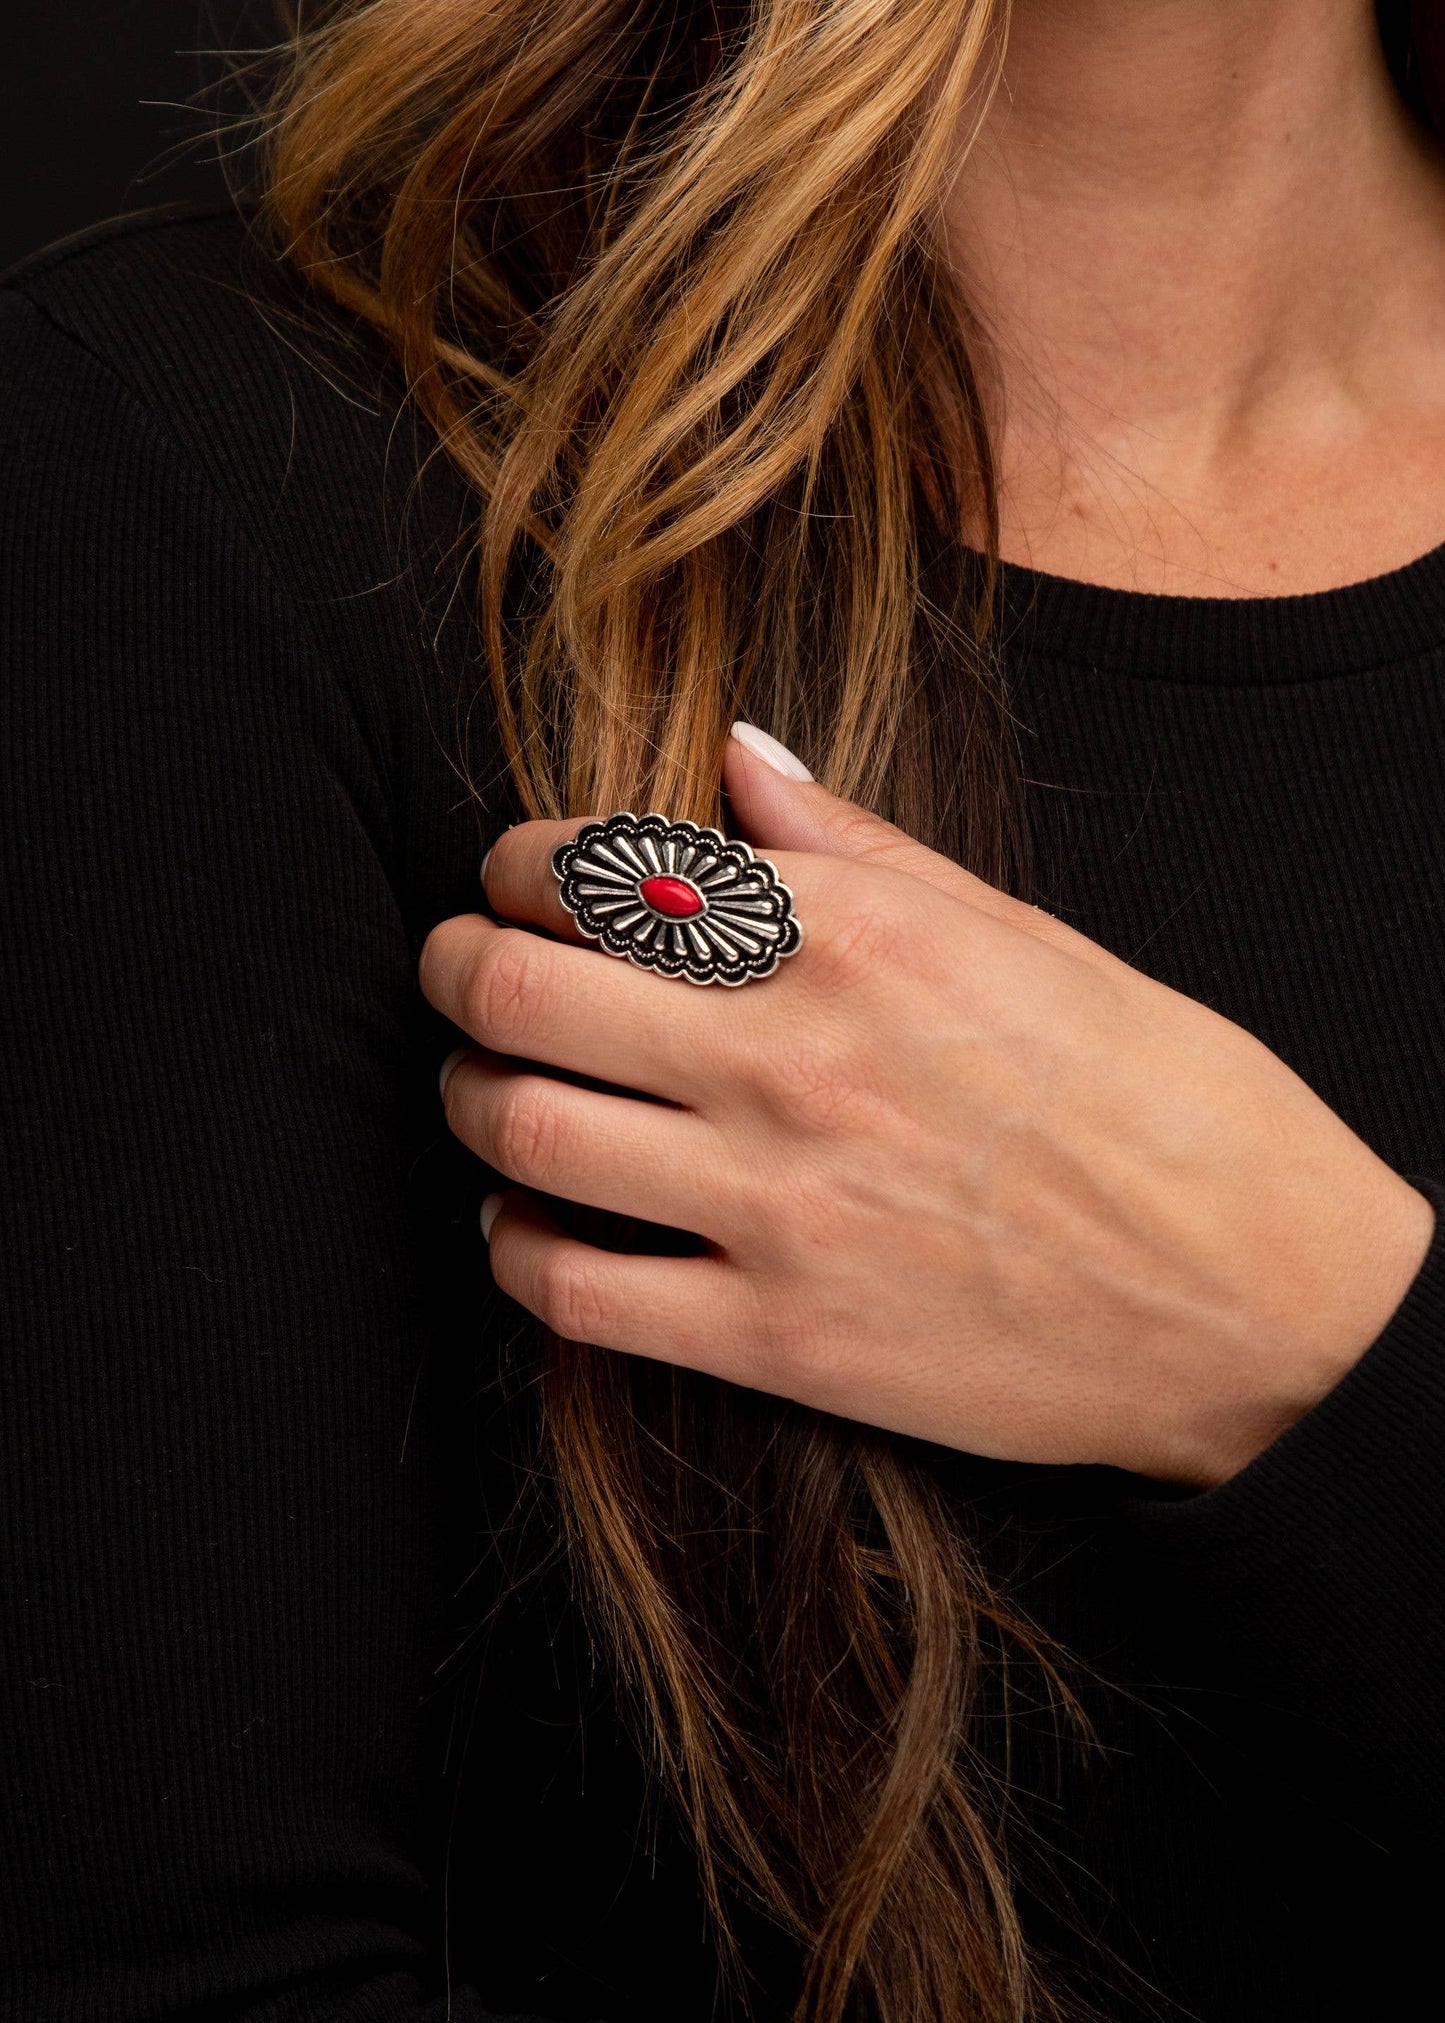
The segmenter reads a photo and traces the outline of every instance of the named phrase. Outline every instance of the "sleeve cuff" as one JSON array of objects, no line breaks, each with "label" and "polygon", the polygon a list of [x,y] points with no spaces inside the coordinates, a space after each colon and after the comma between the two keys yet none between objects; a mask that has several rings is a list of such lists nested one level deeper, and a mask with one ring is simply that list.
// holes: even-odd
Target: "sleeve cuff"
[{"label": "sleeve cuff", "polygon": [[1384,1330],[1334,1389],[1233,1478],[1208,1491],[1175,1493],[1155,1484],[1124,1496],[1117,1510],[1143,1558],[1148,1594],[1165,1596],[1168,1615],[1215,1669],[1340,1736],[1389,1782],[1406,1769],[1409,1798],[1433,1780],[1445,1797],[1445,1751],[1439,1743],[1439,1680],[1445,1673],[1445,1236],[1445,1177],[1407,1175],[1437,1211],[1434,1234],[1422,1265]]}]

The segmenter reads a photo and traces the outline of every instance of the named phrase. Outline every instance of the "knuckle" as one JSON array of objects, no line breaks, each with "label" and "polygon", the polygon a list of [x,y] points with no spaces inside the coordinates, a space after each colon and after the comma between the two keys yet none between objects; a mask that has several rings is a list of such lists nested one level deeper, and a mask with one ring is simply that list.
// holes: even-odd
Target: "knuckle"
[{"label": "knuckle", "polygon": [[841,848],[838,854],[853,863],[873,861],[885,864],[893,864],[901,851],[910,848],[910,840],[893,825],[884,821],[860,804],[850,802],[834,809],[830,826],[830,841]]},{"label": "knuckle", "polygon": [[762,1390],[826,1411],[840,1394],[838,1345],[832,1341],[821,1317],[799,1305],[774,1306],[751,1332],[747,1355],[747,1381]]},{"label": "knuckle", "polygon": [[509,1083],[498,1095],[492,1122],[491,1163],[514,1180],[545,1190],[555,1171],[560,1137],[555,1091],[542,1077],[523,1077]]},{"label": "knuckle", "polygon": [[824,1131],[834,1131],[873,1101],[867,1066],[847,1040],[837,1034],[811,1029],[778,1036],[759,1066],[763,1094],[770,1107],[784,1116],[794,1125]]},{"label": "knuckle", "polygon": [[1008,926],[1035,939],[1057,947],[1065,947],[1080,938],[1063,922],[1043,908],[1011,894],[999,894],[991,897],[989,911]]},{"label": "knuckle", "polygon": [[547,1327],[564,1339],[587,1344],[604,1336],[607,1310],[603,1287],[595,1267],[573,1253],[548,1253],[538,1263],[532,1308]]},{"label": "knuckle", "polygon": [[827,911],[831,916],[825,931],[815,938],[815,957],[811,966],[818,981],[833,988],[854,987],[880,971],[886,971],[900,953],[904,929],[888,896],[869,891],[864,881],[839,882]]},{"label": "knuckle", "polygon": [[474,961],[467,992],[469,1029],[504,1052],[517,1052],[533,1024],[537,999],[537,939],[520,930],[503,929],[488,940]]}]

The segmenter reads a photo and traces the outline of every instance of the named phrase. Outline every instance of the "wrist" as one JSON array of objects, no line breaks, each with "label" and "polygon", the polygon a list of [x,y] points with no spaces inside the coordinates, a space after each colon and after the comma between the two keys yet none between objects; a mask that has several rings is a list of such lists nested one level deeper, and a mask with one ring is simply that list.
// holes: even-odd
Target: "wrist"
[{"label": "wrist", "polygon": [[1201,1490],[1220,1485],[1238,1473],[1335,1388],[1385,1330],[1423,1264],[1435,1232],[1435,1208],[1423,1194],[1373,1156],[1369,1185],[1336,1196],[1316,1224],[1316,1240],[1307,1247],[1307,1268],[1291,1273],[1285,1312],[1278,1314],[1279,1297],[1265,1304],[1256,1353],[1248,1358],[1237,1395],[1207,1417],[1177,1478]]}]

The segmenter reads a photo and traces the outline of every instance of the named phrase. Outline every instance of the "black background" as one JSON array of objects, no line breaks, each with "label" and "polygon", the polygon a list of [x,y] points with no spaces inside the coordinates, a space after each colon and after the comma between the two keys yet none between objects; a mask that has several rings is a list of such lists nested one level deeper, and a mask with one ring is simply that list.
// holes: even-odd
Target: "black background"
[{"label": "black background", "polygon": [[[264,0],[10,0],[0,71],[0,269],[49,242],[101,219],[163,201],[225,201],[225,182],[216,159],[214,85],[236,59],[221,60],[214,52],[268,44],[278,36],[278,8]],[[201,105],[185,106],[205,86],[210,94]],[[233,110],[239,95],[233,86],[224,95]]]}]

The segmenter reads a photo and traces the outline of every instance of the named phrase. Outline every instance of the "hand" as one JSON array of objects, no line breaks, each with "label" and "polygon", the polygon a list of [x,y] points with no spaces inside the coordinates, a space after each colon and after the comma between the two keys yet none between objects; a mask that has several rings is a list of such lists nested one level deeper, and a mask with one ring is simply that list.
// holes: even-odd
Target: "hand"
[{"label": "hand", "polygon": [[[738,824],[793,889],[805,944],[769,978],[732,991],[657,977],[581,942],[557,898],[551,851],[581,823],[523,822],[499,838],[484,869],[489,902],[513,926],[470,915],[438,924],[421,953],[421,985],[433,1004],[476,1041],[444,1081],[449,1125],[481,1158],[514,1181],[489,1227],[496,1282],[564,1337],[670,1361],[895,1431],[989,1456],[1048,1463],[1101,1463],[1201,1487],[1228,1478],[1335,1385],[1383,1327],[1424,1259],[1434,1210],[1262,1043],[1219,1015],[1142,974],[1055,919],[1003,894],[812,781],[790,779],[729,738],[724,776]],[[560,1227],[545,1194],[674,1226],[706,1239],[705,1253],[683,1258],[625,1255],[582,1243]],[[557,1079],[552,1068],[615,1085],[611,1093]]]}]

